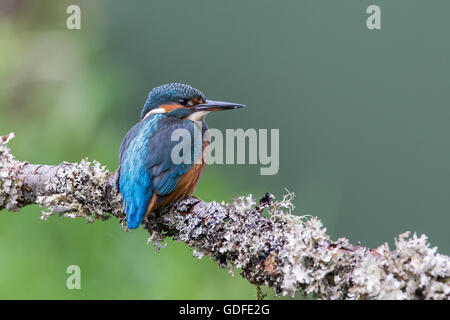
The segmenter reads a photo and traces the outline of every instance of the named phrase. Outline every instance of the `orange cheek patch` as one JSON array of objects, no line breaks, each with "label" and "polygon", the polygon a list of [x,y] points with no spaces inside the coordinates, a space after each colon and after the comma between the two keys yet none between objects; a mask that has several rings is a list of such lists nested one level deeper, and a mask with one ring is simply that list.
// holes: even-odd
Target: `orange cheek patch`
[{"label": "orange cheek patch", "polygon": [[159,108],[164,109],[166,112],[167,113],[172,111],[176,109],[183,108],[185,109],[185,107],[179,104],[167,104],[159,106]]}]

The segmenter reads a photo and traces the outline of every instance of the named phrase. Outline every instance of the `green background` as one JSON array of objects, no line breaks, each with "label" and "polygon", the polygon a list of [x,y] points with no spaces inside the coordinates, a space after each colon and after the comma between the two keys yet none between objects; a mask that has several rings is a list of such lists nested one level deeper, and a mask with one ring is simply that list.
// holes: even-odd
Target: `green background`
[{"label": "green background", "polygon": [[[249,106],[243,110],[211,115],[206,119],[211,128],[280,129],[280,170],[276,176],[259,176],[259,165],[211,165],[206,168],[195,194],[205,200],[230,200],[236,196],[251,193],[258,197],[269,191],[280,198],[286,188],[296,193],[296,214],[309,214],[320,217],[332,238],[346,237],[367,246],[376,247],[387,241],[392,246],[394,237],[407,230],[425,233],[441,253],[450,254],[449,224],[450,220],[450,107],[450,39],[448,14],[450,5],[449,1],[362,1],[358,0],[262,1],[34,1],[2,0],[0,4],[0,135],[15,131],[17,137],[9,144],[17,158],[35,163],[57,164],[63,161],[75,162],[84,157],[98,160],[115,171],[119,144],[127,131],[137,120],[150,88],[168,82],[184,82],[200,89],[211,99],[239,102]],[[116,219],[87,225],[85,221],[53,217],[45,223],[39,219],[40,208],[33,206],[16,213],[0,212],[0,298],[197,299],[254,299],[257,291],[237,274],[233,277],[208,258],[195,259],[185,244],[169,241],[168,247],[157,253],[153,246],[144,244],[148,235],[142,230],[122,232]],[[382,9],[382,30],[371,31],[366,28],[366,7],[377,3]],[[66,29],[66,6],[80,3],[82,30]],[[82,290],[66,290],[66,267],[72,264],[80,265]]]}]

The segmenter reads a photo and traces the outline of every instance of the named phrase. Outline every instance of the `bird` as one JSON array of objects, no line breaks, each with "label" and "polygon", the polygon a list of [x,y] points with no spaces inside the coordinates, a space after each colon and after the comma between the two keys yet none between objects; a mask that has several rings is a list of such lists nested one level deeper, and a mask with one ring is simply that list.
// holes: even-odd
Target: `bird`
[{"label": "bird", "polygon": [[[207,132],[208,128],[204,120],[207,114],[213,111],[232,110],[246,107],[241,104],[220,101],[208,100],[201,91],[187,84],[175,83],[169,83],[154,88],[149,92],[148,97],[140,113],[140,121],[133,126],[126,134],[120,146],[119,155],[119,164],[115,174],[115,183],[117,191],[122,195],[122,203],[126,215],[127,229],[137,229],[149,214],[162,207],[172,204],[182,198],[192,195],[203,172],[210,142],[210,138]],[[192,137],[190,161],[172,161],[172,150],[179,140],[173,141],[172,136],[176,129],[184,129]]]}]

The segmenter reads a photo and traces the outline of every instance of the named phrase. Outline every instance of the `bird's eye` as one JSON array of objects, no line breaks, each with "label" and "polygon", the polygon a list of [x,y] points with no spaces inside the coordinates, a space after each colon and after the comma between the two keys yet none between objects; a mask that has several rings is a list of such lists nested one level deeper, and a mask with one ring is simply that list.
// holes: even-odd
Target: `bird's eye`
[{"label": "bird's eye", "polygon": [[179,103],[180,104],[185,106],[186,104],[187,106],[188,101],[186,99],[182,99],[178,101]]}]

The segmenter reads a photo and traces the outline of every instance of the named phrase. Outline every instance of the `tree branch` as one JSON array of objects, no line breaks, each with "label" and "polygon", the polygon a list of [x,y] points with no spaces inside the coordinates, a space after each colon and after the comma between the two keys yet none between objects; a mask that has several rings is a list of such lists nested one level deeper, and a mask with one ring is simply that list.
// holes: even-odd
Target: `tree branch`
[{"label": "tree branch", "polygon": [[[426,235],[409,237],[409,232],[400,235],[395,242],[396,249],[391,252],[386,243],[375,250],[352,244],[344,238],[332,242],[317,217],[301,217],[292,215],[293,206],[291,202],[293,194],[289,193],[280,201],[273,201],[273,197],[267,193],[258,203],[250,196],[237,198],[230,204],[202,201],[193,197],[182,200],[153,214],[143,224],[150,235],[149,240],[161,248],[164,237],[171,237],[187,244],[199,259],[204,255],[211,256],[219,265],[232,271],[234,266],[242,270],[241,275],[253,284],[270,286],[279,294],[293,296],[299,289],[323,299],[450,299],[450,257],[437,253],[437,248],[429,248]],[[47,210],[40,213],[43,220],[54,214],[62,215],[70,218],[83,217],[90,221],[107,219],[113,216],[120,219],[122,226],[126,227],[121,200],[114,187],[114,175],[96,161],[91,163],[84,159],[79,163],[64,163],[55,166],[31,164],[15,160],[6,145],[15,135],[0,137],[0,210],[5,208],[10,211],[16,211],[29,204],[38,204]]]}]

